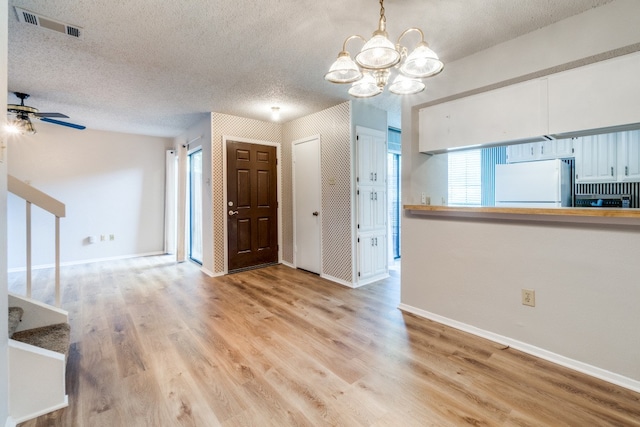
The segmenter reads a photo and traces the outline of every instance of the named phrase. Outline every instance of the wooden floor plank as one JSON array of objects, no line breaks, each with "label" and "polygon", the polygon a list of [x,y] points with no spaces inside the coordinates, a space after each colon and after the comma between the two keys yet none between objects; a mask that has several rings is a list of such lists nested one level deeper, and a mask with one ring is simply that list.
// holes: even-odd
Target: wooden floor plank
[{"label": "wooden floor plank", "polygon": [[[176,264],[166,255],[66,267],[62,268],[63,308],[69,310],[72,340],[67,371],[69,407],[24,423],[20,426],[314,426],[325,425],[348,426],[640,426],[640,394],[630,391],[451,328],[398,310],[400,287],[398,275],[355,290],[329,282],[313,274],[280,265],[213,278],[204,275],[197,266],[189,263]],[[34,276],[34,297],[53,302],[53,270],[39,270]],[[24,275],[10,274],[10,291],[24,292]]]}]

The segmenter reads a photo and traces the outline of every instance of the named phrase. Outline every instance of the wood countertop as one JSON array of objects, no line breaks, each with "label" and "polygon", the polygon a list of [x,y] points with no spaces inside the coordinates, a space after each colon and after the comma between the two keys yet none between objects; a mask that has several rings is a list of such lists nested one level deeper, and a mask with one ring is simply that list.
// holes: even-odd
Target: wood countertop
[{"label": "wood countertop", "polygon": [[404,210],[414,214],[447,216],[480,217],[499,217],[497,218],[509,217],[515,219],[519,217],[526,217],[527,220],[535,220],[535,217],[551,219],[553,217],[565,220],[580,219],[596,219],[600,218],[604,219],[613,220],[617,218],[624,219],[630,219],[639,224],[636,220],[640,220],[640,209],[624,208],[520,208],[494,207],[473,207],[451,206],[423,205],[403,205]]}]

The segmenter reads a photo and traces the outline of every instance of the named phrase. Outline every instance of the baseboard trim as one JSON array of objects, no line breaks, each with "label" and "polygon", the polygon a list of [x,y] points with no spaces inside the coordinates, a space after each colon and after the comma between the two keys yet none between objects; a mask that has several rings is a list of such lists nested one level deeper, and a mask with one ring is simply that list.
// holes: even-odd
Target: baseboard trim
[{"label": "baseboard trim", "polygon": [[285,261],[281,261],[281,264],[290,268],[296,269],[296,267],[291,263]]},{"label": "baseboard trim", "polygon": [[411,306],[401,303],[398,307],[399,309],[416,315],[489,340],[500,344],[509,346],[515,349],[565,367],[608,382],[631,390],[635,392],[640,392],[640,381],[635,380],[624,376],[580,361],[563,356],[527,343],[504,336],[485,330],[436,314]]},{"label": "baseboard trim", "polygon": [[[156,251],[145,253],[124,255],[111,257],[97,258],[82,260],[63,262],[59,263],[61,267],[78,265],[100,262],[119,260],[126,259],[149,256],[165,255],[165,251]],[[55,267],[55,264],[44,264],[40,265],[32,266],[32,270],[46,269]],[[9,268],[7,271],[9,273],[26,272],[26,266],[24,267]]]},{"label": "baseboard trim", "polygon": [[17,425],[17,424],[14,419],[10,416],[8,416],[5,423],[5,427],[16,427]]},{"label": "baseboard trim", "polygon": [[350,288],[357,288],[356,284],[334,277],[330,275],[322,274],[320,274],[321,279],[322,278],[336,283]]},{"label": "baseboard trim", "polygon": [[390,277],[389,273],[388,272],[380,275],[374,276],[363,280],[358,282],[355,287],[359,287],[363,286],[382,280]]}]

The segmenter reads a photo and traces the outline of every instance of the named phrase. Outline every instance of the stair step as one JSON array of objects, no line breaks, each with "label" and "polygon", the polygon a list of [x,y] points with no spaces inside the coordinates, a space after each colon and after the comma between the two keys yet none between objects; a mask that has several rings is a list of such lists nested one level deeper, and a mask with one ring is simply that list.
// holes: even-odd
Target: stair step
[{"label": "stair step", "polygon": [[66,357],[68,354],[70,339],[70,326],[66,322],[32,329],[14,333],[12,339],[49,350],[64,354]]},{"label": "stair step", "polygon": [[9,307],[8,314],[9,315],[8,320],[8,334],[9,338],[12,338],[22,318],[24,311],[21,307]]}]

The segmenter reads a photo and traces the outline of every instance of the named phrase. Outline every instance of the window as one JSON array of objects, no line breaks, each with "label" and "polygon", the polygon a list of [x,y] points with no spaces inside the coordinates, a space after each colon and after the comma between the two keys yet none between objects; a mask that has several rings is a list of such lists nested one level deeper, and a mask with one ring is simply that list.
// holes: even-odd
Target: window
[{"label": "window", "polygon": [[481,149],[475,149],[473,150],[456,151],[448,153],[448,204],[458,206],[481,206],[482,183],[481,178]]},{"label": "window", "polygon": [[401,134],[399,129],[389,128],[388,131],[388,155],[387,153],[388,169],[387,183],[388,189],[388,212],[389,218],[391,247],[394,259],[400,258],[400,247],[401,243],[400,238],[401,198],[401,165]]}]

